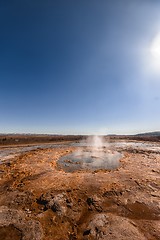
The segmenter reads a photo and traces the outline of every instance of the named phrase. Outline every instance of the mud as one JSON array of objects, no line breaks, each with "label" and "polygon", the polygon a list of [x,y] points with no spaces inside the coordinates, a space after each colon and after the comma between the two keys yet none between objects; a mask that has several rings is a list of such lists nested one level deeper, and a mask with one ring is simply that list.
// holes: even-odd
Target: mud
[{"label": "mud", "polygon": [[140,142],[135,141],[135,145],[125,141],[120,142],[115,142],[110,151],[119,151],[122,155],[118,168],[110,170],[102,169],[92,170],[88,168],[69,172],[57,167],[60,158],[73,153],[77,150],[76,144],[72,144],[65,146],[59,144],[53,148],[51,146],[38,148],[22,152],[6,161],[3,160],[0,166],[0,239],[8,240],[13,239],[58,240],[84,239],[85,240],[93,239],[120,240],[137,239],[141,240],[145,239],[152,240],[160,239],[160,155],[159,153],[160,147],[159,143],[153,144],[147,148],[144,142]]}]

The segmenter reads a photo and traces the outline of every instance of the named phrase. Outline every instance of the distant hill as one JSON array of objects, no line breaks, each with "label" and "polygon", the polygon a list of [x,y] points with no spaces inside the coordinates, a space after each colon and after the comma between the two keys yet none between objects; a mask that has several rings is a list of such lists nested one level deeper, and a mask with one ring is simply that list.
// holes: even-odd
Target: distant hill
[{"label": "distant hill", "polygon": [[160,131],[155,131],[157,132],[150,132],[137,134],[134,136],[139,136],[146,137],[144,136],[148,137],[151,136],[156,137],[160,136]]}]

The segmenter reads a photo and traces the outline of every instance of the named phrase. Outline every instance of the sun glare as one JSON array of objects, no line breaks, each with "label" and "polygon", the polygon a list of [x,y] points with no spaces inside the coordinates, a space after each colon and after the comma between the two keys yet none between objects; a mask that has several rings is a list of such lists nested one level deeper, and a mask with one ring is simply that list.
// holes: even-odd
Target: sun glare
[{"label": "sun glare", "polygon": [[153,39],[150,44],[149,49],[149,59],[150,65],[152,72],[152,74],[156,74],[156,75],[158,74],[159,76],[160,72],[160,31]]},{"label": "sun glare", "polygon": [[158,61],[159,61],[160,64],[160,33],[157,35],[156,36],[152,41],[150,49],[151,54],[153,57],[154,58]]}]

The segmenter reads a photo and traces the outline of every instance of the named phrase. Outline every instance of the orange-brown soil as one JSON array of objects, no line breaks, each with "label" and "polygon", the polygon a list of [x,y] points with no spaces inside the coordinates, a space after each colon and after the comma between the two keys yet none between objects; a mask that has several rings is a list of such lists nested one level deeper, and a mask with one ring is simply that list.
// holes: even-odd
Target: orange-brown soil
[{"label": "orange-brown soil", "polygon": [[22,239],[25,240],[61,240],[82,239],[86,240],[93,239],[141,240],[145,239],[152,240],[160,239],[160,154],[155,152],[139,151],[122,149],[123,155],[121,160],[121,165],[118,169],[109,171],[105,170],[93,171],[86,170],[69,173],[57,168],[57,162],[60,157],[72,152],[77,148],[69,146],[67,147],[61,147],[45,149],[39,149],[24,153],[8,162],[4,162],[0,167],[1,184],[0,187],[0,239],[7,240],[11,239],[18,240]]}]

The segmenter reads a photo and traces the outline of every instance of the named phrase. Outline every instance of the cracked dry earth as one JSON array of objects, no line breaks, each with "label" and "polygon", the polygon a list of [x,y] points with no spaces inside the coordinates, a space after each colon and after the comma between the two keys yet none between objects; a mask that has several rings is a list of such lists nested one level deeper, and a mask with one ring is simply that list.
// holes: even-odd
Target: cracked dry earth
[{"label": "cracked dry earth", "polygon": [[60,157],[75,151],[75,147],[68,146],[67,148],[61,147],[45,149],[39,149],[24,153],[19,156],[15,157],[10,161],[4,162],[0,165],[1,182],[0,189],[0,239],[7,240],[13,239],[16,240],[61,240],[82,239],[87,240],[91,239],[122,240],[153,240],[160,239],[160,153],[152,151],[137,151],[125,148],[120,149],[123,155],[119,169],[109,171],[105,170],[93,171],[86,170],[73,172],[65,172],[56,167],[57,162]]}]

